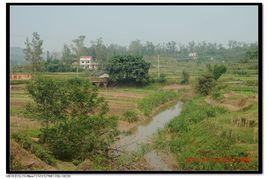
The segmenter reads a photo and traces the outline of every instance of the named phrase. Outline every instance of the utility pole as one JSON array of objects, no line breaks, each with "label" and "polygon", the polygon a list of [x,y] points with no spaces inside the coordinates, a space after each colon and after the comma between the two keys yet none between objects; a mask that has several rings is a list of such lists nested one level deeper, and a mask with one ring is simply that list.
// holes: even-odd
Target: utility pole
[{"label": "utility pole", "polygon": [[158,79],[160,77],[159,70],[159,54],[158,57]]},{"label": "utility pole", "polygon": [[78,71],[79,61],[80,61],[78,56],[77,64],[76,73],[77,78],[78,76]]}]

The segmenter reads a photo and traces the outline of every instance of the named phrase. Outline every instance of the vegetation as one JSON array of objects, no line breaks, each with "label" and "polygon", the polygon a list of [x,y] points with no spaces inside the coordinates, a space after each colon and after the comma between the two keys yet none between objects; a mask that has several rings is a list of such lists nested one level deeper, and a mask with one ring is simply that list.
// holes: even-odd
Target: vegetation
[{"label": "vegetation", "polygon": [[[179,163],[180,170],[257,170],[256,154],[249,153],[252,147],[252,143],[255,143],[254,147],[256,147],[256,143],[254,142],[254,133],[250,132],[253,126],[246,128],[236,126],[234,127],[233,119],[236,114],[229,111],[221,107],[211,106],[203,101],[203,98],[197,97],[185,103],[182,111],[180,115],[174,119],[169,124],[165,130],[159,133],[156,139],[155,147],[166,152],[168,150],[175,154]],[[167,134],[171,137],[169,141],[163,140]],[[243,113],[239,111],[239,115],[243,115]],[[248,135],[245,135],[247,130]]]},{"label": "vegetation", "polygon": [[189,73],[187,73],[187,72],[183,70],[182,73],[182,81],[181,79],[180,84],[188,84],[189,83],[189,79],[190,79]]},{"label": "vegetation", "polygon": [[109,61],[107,69],[110,79],[113,82],[121,83],[126,84],[144,84],[148,83],[149,77],[148,72],[150,65],[149,63],[145,62],[143,58],[139,56],[134,56],[129,55],[125,56],[115,56]]},{"label": "vegetation", "polygon": [[210,91],[211,93],[213,87],[215,86],[215,82],[213,76],[210,74],[204,74],[199,78],[198,79],[198,80],[196,88],[199,93],[205,96],[210,94]]},{"label": "vegetation", "polygon": [[[12,141],[46,164],[54,167],[59,170],[150,170],[150,164],[147,160],[146,155],[153,150],[172,156],[178,170],[256,170],[258,166],[258,135],[258,77],[257,44],[248,44],[231,41],[226,48],[220,44],[189,42],[191,43],[178,46],[174,40],[160,45],[149,42],[134,41],[127,47],[114,44],[106,45],[101,38],[93,41],[89,47],[84,46],[85,36],[80,36],[69,45],[65,45],[61,54],[46,52],[46,60],[39,60],[35,70],[43,71],[39,75],[35,74],[33,80],[18,80],[12,81],[10,114]],[[113,152],[118,152],[114,145],[120,133],[131,135],[131,131],[144,120],[168,106],[178,101],[180,97],[184,103],[180,115],[176,117],[159,132],[151,143],[147,143],[136,152],[115,156]],[[101,71],[107,70],[114,85],[107,88],[96,88],[90,84],[88,78],[93,76],[99,71],[92,72],[77,68],[76,63],[81,55],[91,55],[98,64]],[[28,73],[34,70],[30,60],[30,64],[12,66],[12,72]],[[18,156],[14,158],[13,153],[11,157],[13,169],[18,170],[41,169],[27,166],[17,162]],[[32,42],[28,41],[27,52],[34,52]],[[198,55],[195,61],[188,56],[195,51]],[[195,87],[200,96],[192,88]],[[115,84],[125,84],[116,86]]]},{"label": "vegetation", "polygon": [[26,134],[20,133],[17,133],[13,134],[12,138],[14,138],[16,142],[20,144],[24,149],[28,150],[34,154],[41,159],[41,160],[50,165],[55,165],[56,161],[55,159],[48,150],[45,149],[37,143],[33,142],[30,137]]},{"label": "vegetation", "polygon": [[108,109],[107,105],[102,97],[98,97],[96,88],[92,87],[88,81],[76,78],[65,81],[58,81],[53,79],[37,78],[30,83],[27,87],[28,91],[31,95],[35,103],[35,106],[29,106],[30,112],[43,121],[43,125],[41,129],[40,141],[47,145],[56,157],[63,160],[69,160],[76,159],[83,160],[89,157],[93,154],[99,155],[107,152],[108,146],[112,143],[114,138],[117,134],[116,129],[116,118],[104,116]]},{"label": "vegetation", "polygon": [[42,48],[43,42],[40,38],[39,34],[36,32],[35,32],[32,34],[33,36],[31,43],[28,38],[27,38],[25,43],[26,47],[23,51],[25,55],[25,60],[30,62],[32,66],[32,73],[41,71],[41,65],[43,49]]},{"label": "vegetation", "polygon": [[218,80],[221,76],[222,75],[225,73],[226,73],[227,69],[224,65],[216,65],[218,64],[214,65],[212,68],[211,65],[208,65],[208,69],[209,71],[212,75],[214,79],[214,80]]},{"label": "vegetation", "polygon": [[157,91],[147,96],[138,102],[138,106],[139,110],[143,112],[144,115],[149,116],[154,108],[159,106],[160,105],[172,100],[176,99],[177,96],[178,98],[178,94],[176,92],[170,91]]},{"label": "vegetation", "polygon": [[158,80],[157,78],[157,82],[161,83],[165,83],[167,81],[166,76],[165,74],[160,74]]},{"label": "vegetation", "polygon": [[123,116],[125,119],[126,120],[129,122],[134,122],[138,120],[138,116],[136,112],[132,111],[126,111],[123,115]]}]

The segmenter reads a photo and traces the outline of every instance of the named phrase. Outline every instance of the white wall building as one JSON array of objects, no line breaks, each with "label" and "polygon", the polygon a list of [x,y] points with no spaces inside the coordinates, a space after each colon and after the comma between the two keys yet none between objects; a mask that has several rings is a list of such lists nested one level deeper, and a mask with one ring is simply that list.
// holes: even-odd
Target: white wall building
[{"label": "white wall building", "polygon": [[81,56],[80,59],[80,66],[84,69],[97,69],[97,63],[93,62],[93,57],[91,56]]},{"label": "white wall building", "polygon": [[197,59],[197,53],[195,52],[191,52],[193,53],[189,53],[189,57],[193,59]]}]

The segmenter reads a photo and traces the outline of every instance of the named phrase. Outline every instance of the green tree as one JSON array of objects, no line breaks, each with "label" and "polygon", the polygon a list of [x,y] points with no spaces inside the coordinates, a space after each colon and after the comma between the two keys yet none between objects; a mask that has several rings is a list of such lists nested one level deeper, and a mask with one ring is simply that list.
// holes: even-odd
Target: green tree
[{"label": "green tree", "polygon": [[108,148],[118,133],[116,129],[116,118],[106,116],[108,109],[107,104],[102,97],[99,97],[97,93],[97,89],[90,84],[88,80],[84,80],[76,78],[65,81],[58,81],[53,79],[37,78],[28,83],[27,89],[34,101],[34,105],[30,106],[29,111],[43,121],[40,138],[42,142],[46,143],[57,158],[70,160],[75,159],[82,160],[93,155],[106,154],[107,156]]},{"label": "green tree", "polygon": [[41,70],[41,65],[43,49],[42,48],[43,42],[40,38],[40,35],[36,32],[35,31],[32,35],[32,41],[30,42],[27,36],[25,43],[26,47],[23,51],[25,55],[25,60],[30,62],[32,66],[32,71],[33,73],[37,72]]},{"label": "green tree", "polygon": [[205,96],[210,94],[212,90],[215,85],[215,81],[212,75],[208,73],[207,74],[203,74],[199,79],[198,77],[196,88],[199,93]]},{"label": "green tree", "polygon": [[74,55],[76,60],[77,72],[78,72],[79,65],[80,61],[80,57],[84,55],[86,55],[87,50],[86,50],[85,46],[84,41],[86,37],[82,35],[80,36],[76,39],[73,40],[72,43],[73,41],[72,47],[71,45],[73,52],[74,50]]},{"label": "green tree", "polygon": [[249,59],[257,59],[258,55],[258,48],[256,47],[251,47],[247,50],[246,55],[246,57]]},{"label": "green tree", "polygon": [[74,62],[75,56],[74,58],[74,54],[72,54],[71,50],[68,46],[68,45],[65,44],[62,51],[62,55],[61,60],[62,60],[64,64],[69,65],[70,65]]},{"label": "green tree", "polygon": [[111,59],[109,61],[107,68],[107,72],[109,73],[110,79],[111,81],[121,83],[126,83],[144,84],[148,83],[149,77],[148,73],[150,65],[150,63],[145,62],[145,61],[142,57],[138,56],[126,55],[122,55],[124,56],[115,56]]},{"label": "green tree", "polygon": [[107,55],[108,57],[108,52],[106,46],[105,46],[102,38],[99,38],[95,41],[91,41],[92,45],[93,50],[94,49],[96,60],[97,60],[99,64],[101,69],[104,69],[107,63],[108,58]]},{"label": "green tree", "polygon": [[222,65],[214,65],[212,73],[214,80],[218,80],[225,72],[226,74],[227,69],[226,66]]}]

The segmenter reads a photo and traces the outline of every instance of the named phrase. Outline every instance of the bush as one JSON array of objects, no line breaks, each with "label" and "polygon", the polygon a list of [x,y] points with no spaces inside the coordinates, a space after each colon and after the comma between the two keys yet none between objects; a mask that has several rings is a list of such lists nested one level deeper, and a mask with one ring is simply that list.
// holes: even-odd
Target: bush
[{"label": "bush", "polygon": [[227,69],[226,66],[222,65],[217,65],[217,64],[213,66],[212,67],[209,63],[209,65],[207,65],[208,72],[211,74],[214,80],[218,80],[221,76],[222,74],[226,73]]},{"label": "bush", "polygon": [[20,134],[16,133],[12,135],[12,138],[18,143],[25,149],[31,152],[37,156],[39,158],[46,163],[50,165],[52,165],[56,163],[56,161],[52,155],[46,150],[43,147],[36,143],[32,141],[30,137],[25,134]]},{"label": "bush", "polygon": [[158,83],[165,83],[167,81],[166,76],[165,74],[160,74],[158,79],[157,80]]},{"label": "bush", "polygon": [[48,146],[56,157],[63,160],[83,160],[87,158],[98,155],[107,155],[108,149],[112,142],[114,142],[114,137],[119,134],[116,129],[117,119],[113,117],[87,116],[81,116],[67,120],[63,123],[55,125],[44,131],[46,136]]},{"label": "bush", "polygon": [[219,83],[218,83],[213,87],[212,92],[211,94],[213,99],[215,100],[219,100],[223,98],[222,92],[221,92],[226,86]]},{"label": "bush", "polygon": [[138,116],[136,112],[132,111],[126,111],[123,115],[123,116],[127,121],[131,123],[132,122],[134,122],[138,120]]},{"label": "bush", "polygon": [[213,77],[209,74],[204,74],[203,76],[198,79],[196,88],[199,93],[205,96],[210,94],[210,93],[212,89],[215,85],[215,82]]},{"label": "bush", "polygon": [[224,65],[214,65],[214,68],[212,73],[213,75],[214,80],[218,80],[221,76],[222,74],[226,73],[227,69]]},{"label": "bush", "polygon": [[180,84],[188,84],[189,83],[189,79],[190,77],[188,72],[187,74],[187,72],[183,70],[182,74],[182,78],[181,76],[182,80],[181,79]]}]

